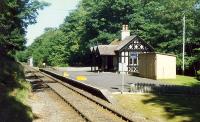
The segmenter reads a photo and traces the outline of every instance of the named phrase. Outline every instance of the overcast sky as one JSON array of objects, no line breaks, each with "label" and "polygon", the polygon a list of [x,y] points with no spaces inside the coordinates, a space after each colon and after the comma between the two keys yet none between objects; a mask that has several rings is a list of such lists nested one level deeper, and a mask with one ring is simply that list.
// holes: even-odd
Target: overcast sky
[{"label": "overcast sky", "polygon": [[66,16],[68,16],[70,11],[76,9],[77,5],[80,0],[42,0],[48,2],[51,4],[51,5],[40,11],[39,10],[39,14],[37,18],[37,23],[33,25],[30,25],[27,30],[27,36],[26,34],[27,42],[27,46],[31,44],[34,40],[36,38],[42,34],[44,33],[44,29],[47,27],[59,27],[59,25],[63,23]]}]

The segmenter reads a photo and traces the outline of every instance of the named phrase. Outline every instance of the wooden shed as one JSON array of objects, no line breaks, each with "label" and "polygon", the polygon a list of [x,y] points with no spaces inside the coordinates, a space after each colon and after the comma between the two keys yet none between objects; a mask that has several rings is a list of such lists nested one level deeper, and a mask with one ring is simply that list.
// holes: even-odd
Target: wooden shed
[{"label": "wooden shed", "polygon": [[176,77],[176,57],[173,55],[162,54],[156,53],[140,53],[138,57],[139,62],[139,66],[138,68],[140,76],[143,77],[154,79],[175,79]]}]

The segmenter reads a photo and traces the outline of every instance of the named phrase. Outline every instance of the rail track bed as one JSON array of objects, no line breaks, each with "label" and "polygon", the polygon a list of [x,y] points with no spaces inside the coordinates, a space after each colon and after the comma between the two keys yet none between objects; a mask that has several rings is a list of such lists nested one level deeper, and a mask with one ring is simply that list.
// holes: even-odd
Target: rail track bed
[{"label": "rail track bed", "polygon": [[28,105],[31,107],[33,112],[36,117],[33,122],[87,122],[87,120],[76,111],[70,104],[65,104],[67,103],[51,89],[44,83],[46,82],[41,81],[41,79],[35,75],[36,71],[32,71],[31,73],[29,70],[29,73],[25,73],[26,79],[28,81],[32,84],[32,92],[31,96],[28,101]]},{"label": "rail track bed", "polygon": [[72,86],[53,77],[39,71],[26,66],[27,70],[35,70],[34,75],[40,79],[42,81],[48,86],[59,96],[69,105],[77,112],[79,116],[80,116],[85,120],[83,121],[98,122],[121,122],[126,121],[130,122],[135,121],[141,122],[142,121],[147,121],[146,119],[140,116],[137,116],[136,114],[125,111],[120,108],[105,101],[91,94],[80,89],[76,88]]}]

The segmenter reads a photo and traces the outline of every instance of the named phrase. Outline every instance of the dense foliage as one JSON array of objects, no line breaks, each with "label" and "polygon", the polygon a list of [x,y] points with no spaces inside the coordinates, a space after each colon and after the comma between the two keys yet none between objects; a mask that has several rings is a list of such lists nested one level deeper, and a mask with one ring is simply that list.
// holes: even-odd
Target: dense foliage
[{"label": "dense foliage", "polygon": [[[45,33],[41,36],[37,38],[33,44],[29,47],[29,49],[19,53],[17,53],[17,57],[19,57],[19,60],[24,62],[28,60],[29,56],[33,56],[34,58],[35,64],[41,66],[43,62],[46,62],[48,66],[49,65],[53,65],[62,66],[68,63],[64,60],[65,58],[65,51],[66,37],[64,33],[63,35],[63,32],[57,29],[49,28],[47,28]],[[27,55],[27,54],[31,54],[32,55]]]},{"label": "dense foliage", "polygon": [[199,71],[198,69],[197,74],[196,76],[199,81],[200,81],[200,69]]},{"label": "dense foliage", "polygon": [[[198,65],[198,61],[200,60],[199,52],[200,42],[200,20],[199,22],[200,14],[200,9],[199,0],[186,0],[182,1],[178,0],[112,0],[103,0],[99,1],[95,0],[82,0],[76,10],[72,11],[70,15],[66,17],[65,21],[60,27],[60,28],[53,32],[56,37],[52,37],[53,34],[48,34],[48,31],[36,40],[25,52],[31,52],[35,52],[34,59],[35,57],[37,63],[44,61],[52,65],[65,64],[71,64],[69,65],[77,64],[88,64],[90,59],[86,57],[90,46],[100,44],[108,44],[113,40],[120,37],[120,33],[123,22],[130,26],[131,33],[139,35],[141,37],[155,48],[157,52],[167,53],[171,53],[177,55],[177,69],[181,69],[182,47],[182,19],[184,14],[186,17],[186,67],[189,71],[199,69]],[[55,45],[61,45],[62,51],[56,52],[56,56],[60,57],[52,61],[50,57],[55,55],[55,52],[49,52],[50,48],[45,46],[52,44]],[[38,39],[45,42],[38,46],[34,46],[38,41]],[[59,38],[59,42],[52,42],[52,38]],[[62,31],[60,37],[56,36],[57,31]],[[36,51],[43,48],[43,53]],[[26,57],[33,54],[25,53]],[[53,50],[60,47],[54,47]]]},{"label": "dense foliage", "polygon": [[0,54],[7,55],[5,54],[12,53],[17,50],[20,50],[24,48],[25,40],[25,35],[27,26],[30,24],[36,23],[37,10],[40,9],[42,9],[48,3],[43,3],[39,2],[36,0],[1,0],[0,5]]},{"label": "dense foliage", "polygon": [[25,78],[23,68],[20,63],[16,62],[15,58],[12,57],[16,50],[20,50],[24,48],[25,40],[26,29],[28,25],[36,22],[37,10],[42,8],[49,4],[39,2],[36,0],[0,0],[0,115],[1,121],[11,122],[15,121],[16,122],[31,122],[33,119],[33,115],[30,107],[26,106],[26,101],[28,97],[31,87],[29,83],[25,81]]},{"label": "dense foliage", "polygon": [[1,68],[0,73],[0,115],[1,121],[8,122],[32,122],[33,118],[33,114],[31,108],[27,105],[26,101],[27,103],[28,96],[31,90],[31,86],[29,82],[26,82],[24,74],[23,67],[19,63],[14,60],[16,59],[9,57],[11,56],[1,56],[0,65]]}]

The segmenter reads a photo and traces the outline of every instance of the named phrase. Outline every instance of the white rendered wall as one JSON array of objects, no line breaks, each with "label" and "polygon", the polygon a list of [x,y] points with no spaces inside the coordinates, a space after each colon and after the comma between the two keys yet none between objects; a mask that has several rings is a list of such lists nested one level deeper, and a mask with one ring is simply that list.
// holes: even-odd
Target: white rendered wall
[{"label": "white rendered wall", "polygon": [[121,57],[122,55],[121,59],[121,63],[117,64],[119,65],[119,71],[123,71],[127,72],[128,70],[128,57],[122,57],[124,56],[128,56],[128,52],[121,52]]}]

